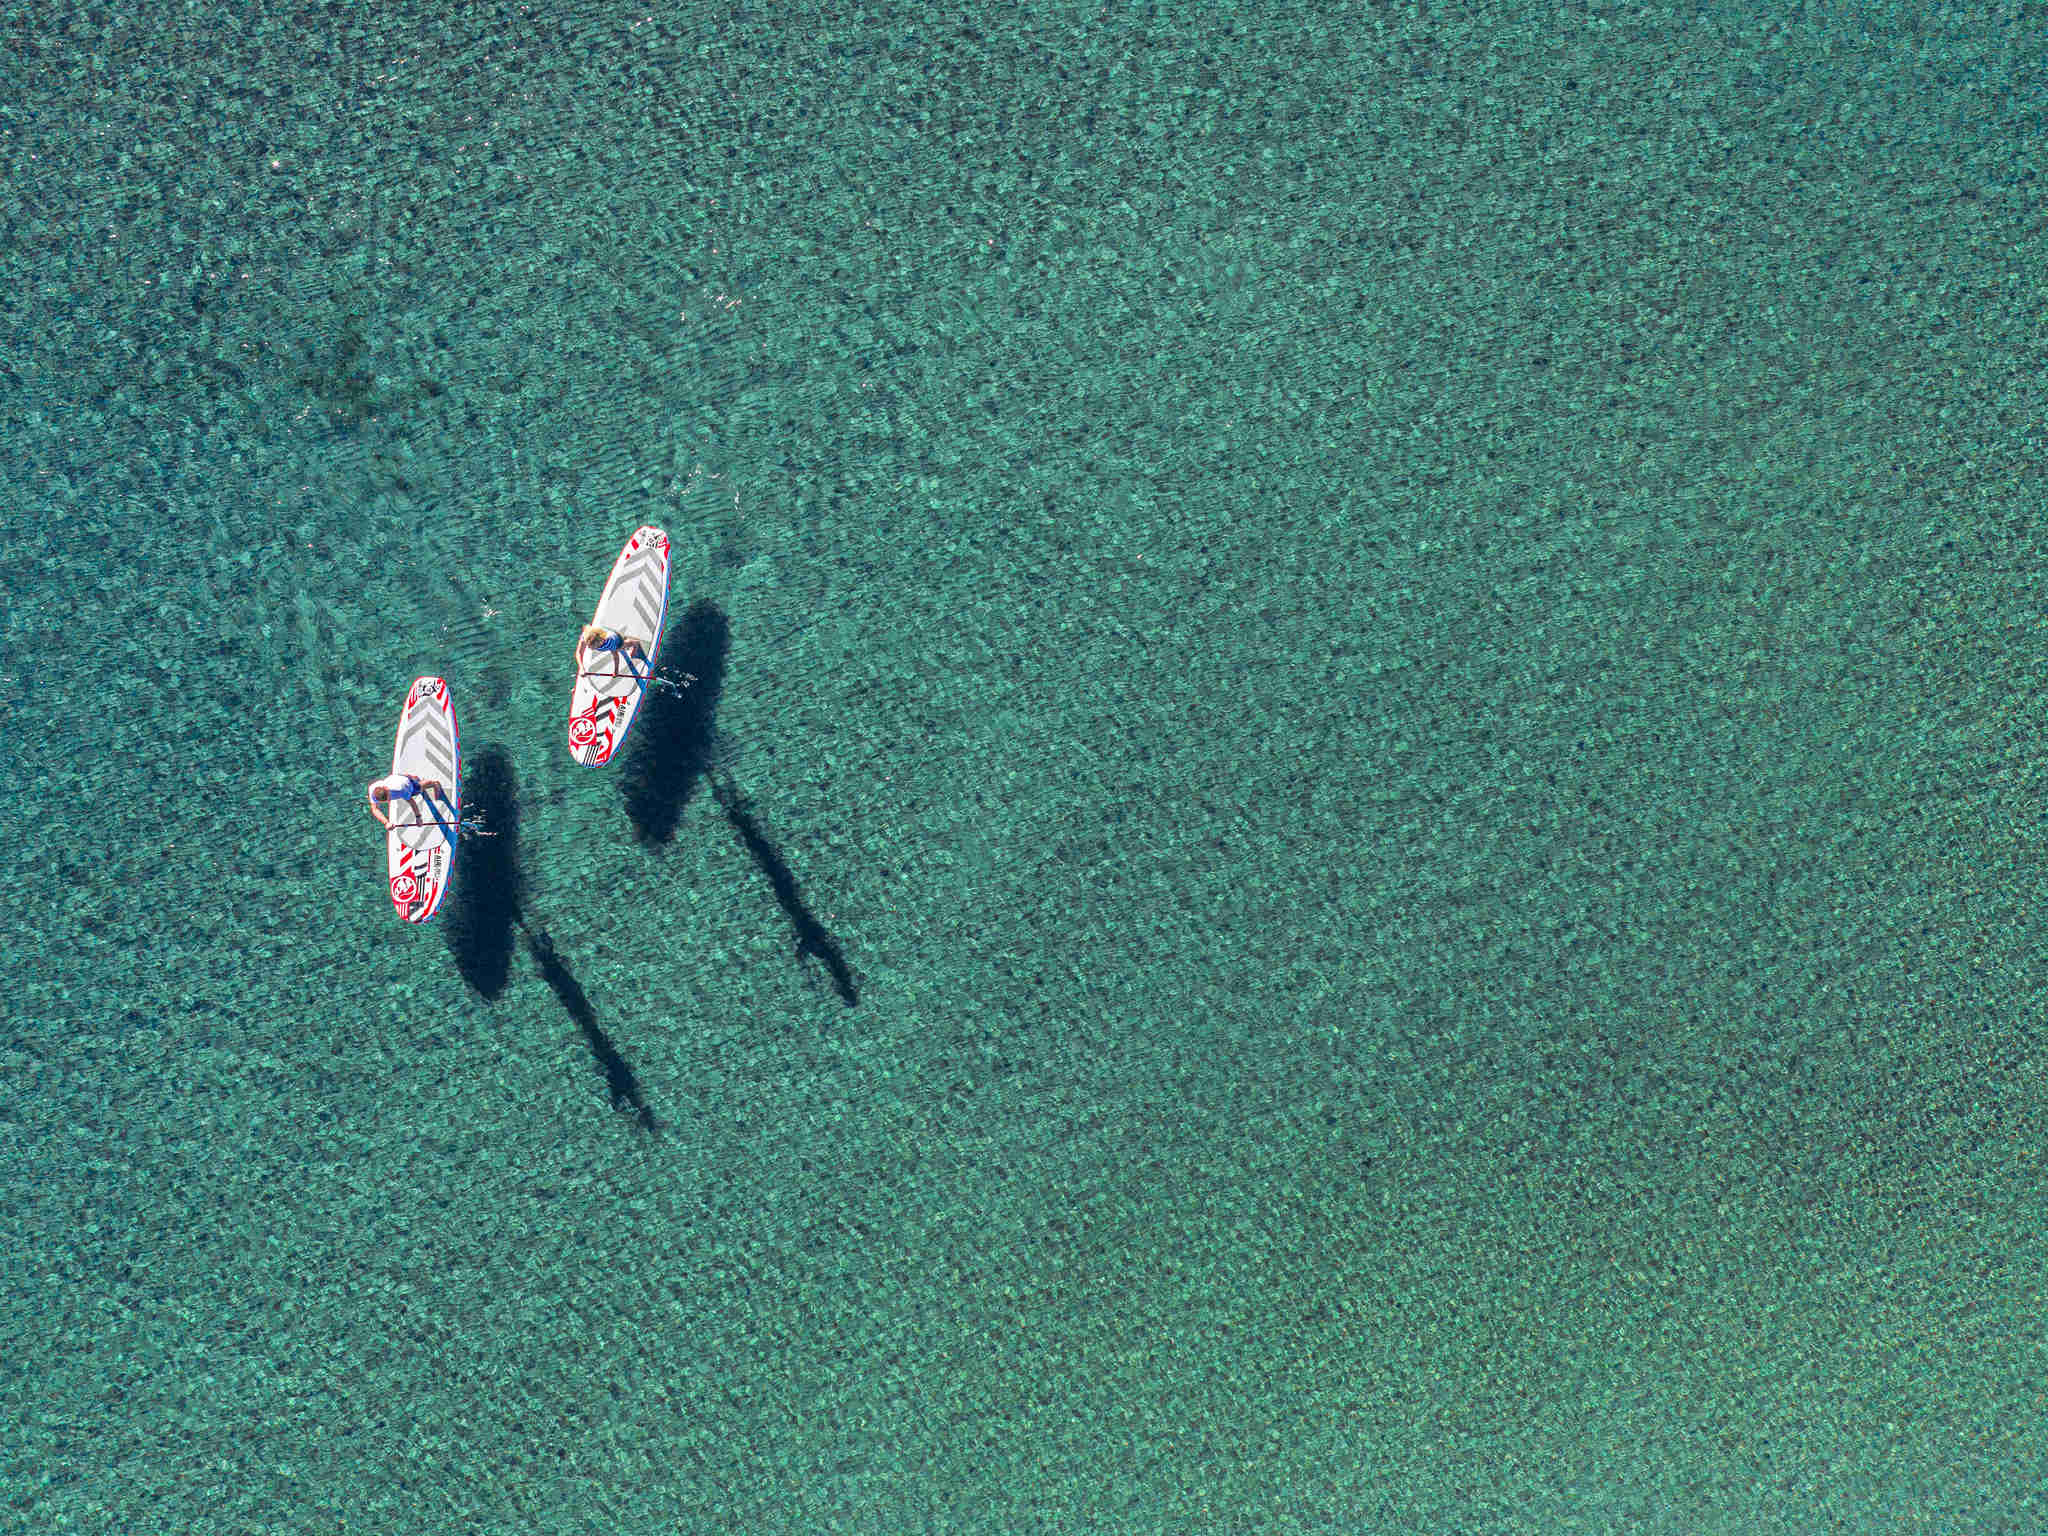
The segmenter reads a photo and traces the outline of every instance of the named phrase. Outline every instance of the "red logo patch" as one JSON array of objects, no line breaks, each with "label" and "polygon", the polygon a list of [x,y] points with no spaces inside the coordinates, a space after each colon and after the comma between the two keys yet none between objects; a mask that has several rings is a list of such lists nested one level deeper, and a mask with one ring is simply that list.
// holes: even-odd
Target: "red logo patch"
[{"label": "red logo patch", "polygon": [[589,745],[598,735],[598,727],[594,717],[587,715],[582,715],[571,720],[569,730],[569,740],[572,747],[579,750]]},{"label": "red logo patch", "polygon": [[421,899],[419,883],[411,873],[401,873],[391,878],[390,883],[391,896],[395,904],[402,906],[409,905]]}]

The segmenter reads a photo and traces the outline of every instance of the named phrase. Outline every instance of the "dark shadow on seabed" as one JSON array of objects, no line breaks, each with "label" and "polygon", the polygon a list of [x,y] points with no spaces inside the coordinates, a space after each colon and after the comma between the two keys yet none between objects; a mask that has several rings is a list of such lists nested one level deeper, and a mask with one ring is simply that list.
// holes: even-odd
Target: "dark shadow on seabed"
[{"label": "dark shadow on seabed", "polygon": [[481,831],[463,834],[445,925],[446,941],[463,980],[486,1000],[495,1000],[508,984],[514,926],[520,919],[523,885],[519,854],[519,809],[516,774],[508,754],[493,743],[475,754],[461,785],[464,815],[481,822]]},{"label": "dark shadow on seabed", "polygon": [[606,1078],[613,1109],[631,1108],[641,1128],[654,1133],[660,1128],[633,1071],[599,1023],[586,993],[562,960],[545,930],[532,928],[521,921],[520,928],[536,966],[562,1006],[578,1026]]},{"label": "dark shadow on seabed", "polygon": [[485,1000],[495,1000],[507,986],[515,927],[521,933],[544,980],[577,1025],[605,1075],[613,1108],[630,1107],[644,1130],[660,1129],[633,1071],[599,1023],[586,993],[563,961],[546,932],[527,925],[523,911],[524,886],[519,856],[519,808],[515,770],[503,749],[492,744],[476,755],[463,781],[463,812],[481,823],[481,831],[467,835],[456,868],[456,881],[446,919],[446,939],[460,974]]},{"label": "dark shadow on seabed", "polygon": [[766,834],[728,773],[718,772],[712,776],[713,796],[758,868],[768,878],[777,901],[795,929],[797,960],[815,956],[824,966],[840,999],[850,1008],[858,1003],[857,989],[840,947],[804,902],[794,874]]},{"label": "dark shadow on seabed", "polygon": [[677,621],[658,653],[657,676],[682,686],[654,689],[643,702],[629,739],[620,788],[637,842],[650,848],[664,844],[674,835],[683,808],[711,759],[715,717],[730,643],[730,623],[715,603],[700,599]]}]

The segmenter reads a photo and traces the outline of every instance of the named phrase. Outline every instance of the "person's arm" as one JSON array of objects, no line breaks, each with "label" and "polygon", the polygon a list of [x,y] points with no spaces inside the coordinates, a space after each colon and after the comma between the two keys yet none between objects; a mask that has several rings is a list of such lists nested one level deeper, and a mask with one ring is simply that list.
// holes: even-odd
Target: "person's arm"
[{"label": "person's arm", "polygon": [[387,831],[391,830],[391,823],[387,815],[379,809],[374,800],[369,800],[368,809],[370,813]]}]

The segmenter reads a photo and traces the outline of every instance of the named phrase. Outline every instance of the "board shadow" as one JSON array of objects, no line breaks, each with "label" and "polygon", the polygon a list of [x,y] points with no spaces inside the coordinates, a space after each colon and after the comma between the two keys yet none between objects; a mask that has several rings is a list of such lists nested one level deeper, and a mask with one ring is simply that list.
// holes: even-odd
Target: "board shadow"
[{"label": "board shadow", "polygon": [[464,816],[481,821],[481,830],[464,834],[444,926],[445,938],[460,975],[484,1000],[496,1000],[508,983],[515,923],[519,922],[523,889],[519,844],[519,806],[516,774],[507,752],[491,743],[474,756],[461,783]]},{"label": "board shadow", "polygon": [[621,791],[636,840],[648,848],[665,844],[673,837],[684,807],[711,760],[717,707],[727,663],[731,627],[725,614],[710,600],[699,600],[676,623],[662,646],[657,675],[683,686],[653,690],[643,702],[629,740],[620,781]]}]

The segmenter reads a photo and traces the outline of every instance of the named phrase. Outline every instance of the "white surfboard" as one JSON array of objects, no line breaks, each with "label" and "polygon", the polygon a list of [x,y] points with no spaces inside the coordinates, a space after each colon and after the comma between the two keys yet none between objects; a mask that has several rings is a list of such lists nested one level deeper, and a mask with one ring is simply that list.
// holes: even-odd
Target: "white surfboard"
[{"label": "white surfboard", "polygon": [[661,635],[667,600],[670,540],[660,528],[645,526],[636,529],[617,557],[593,617],[594,624],[638,640],[645,658],[637,661],[620,651],[584,654],[575,679],[568,724],[568,746],[578,764],[598,767],[610,761],[619,749],[645,695]]},{"label": "white surfboard", "polygon": [[401,713],[392,760],[392,771],[440,781],[448,793],[423,792],[404,800],[393,799],[386,810],[393,824],[386,834],[390,897],[400,916],[409,922],[424,922],[437,912],[448,889],[457,845],[460,818],[459,743],[456,716],[446,681],[432,676],[418,678],[410,687]]}]

